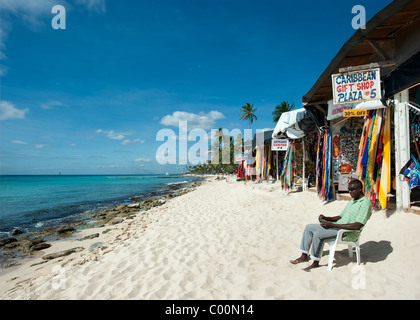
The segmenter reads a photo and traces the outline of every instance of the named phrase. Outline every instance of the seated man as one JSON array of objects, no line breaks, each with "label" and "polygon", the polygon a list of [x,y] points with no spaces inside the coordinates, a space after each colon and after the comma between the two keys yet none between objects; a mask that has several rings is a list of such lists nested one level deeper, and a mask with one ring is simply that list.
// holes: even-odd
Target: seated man
[{"label": "seated man", "polygon": [[302,254],[299,258],[289,261],[294,264],[305,262],[309,260],[309,250],[312,243],[312,248],[310,258],[314,261],[311,265],[302,270],[308,271],[319,266],[319,261],[321,257],[323,247],[326,240],[335,239],[339,229],[355,230],[354,231],[344,233],[343,240],[348,241],[357,241],[362,229],[372,214],[372,206],[369,200],[364,195],[362,191],[363,186],[361,180],[352,180],[349,184],[348,189],[350,194],[353,199],[349,202],[342,212],[340,216],[330,217],[325,217],[322,213],[319,217],[320,224],[308,224],[304,231],[300,248]]}]

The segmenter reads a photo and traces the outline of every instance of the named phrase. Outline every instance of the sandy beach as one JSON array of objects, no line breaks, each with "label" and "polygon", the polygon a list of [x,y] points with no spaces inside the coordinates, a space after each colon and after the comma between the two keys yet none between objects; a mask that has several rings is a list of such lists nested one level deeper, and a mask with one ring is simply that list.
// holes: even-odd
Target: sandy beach
[{"label": "sandy beach", "polygon": [[[213,176],[191,191],[116,225],[84,230],[74,238],[55,243],[18,267],[7,269],[0,274],[0,299],[211,299],[420,299],[420,259],[418,230],[420,226],[420,216],[409,212],[375,211],[361,235],[362,265],[357,267],[356,258],[350,259],[344,246],[337,249],[333,271],[327,271],[328,245],[324,249],[324,254],[319,267],[308,272],[301,271],[308,264],[293,265],[288,261],[299,256],[299,245],[305,224],[316,222],[319,214],[329,216],[338,215],[346,204],[345,199],[326,203],[320,200],[314,191],[282,193],[279,184],[216,180]],[[74,253],[39,264],[43,256],[71,248],[77,248]],[[99,232],[99,237],[82,241],[76,239]]]}]

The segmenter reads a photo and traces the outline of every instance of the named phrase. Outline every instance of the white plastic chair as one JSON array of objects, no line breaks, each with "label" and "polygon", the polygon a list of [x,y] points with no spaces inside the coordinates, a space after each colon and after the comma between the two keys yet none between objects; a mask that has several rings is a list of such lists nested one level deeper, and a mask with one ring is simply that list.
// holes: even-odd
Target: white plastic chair
[{"label": "white plastic chair", "polygon": [[358,240],[354,242],[346,241],[342,240],[343,232],[355,231],[353,230],[340,229],[338,232],[336,239],[335,239],[325,242],[328,243],[330,247],[328,265],[328,270],[331,271],[335,253],[336,248],[338,244],[343,244],[348,245],[349,258],[353,258],[353,247],[355,247],[356,255],[357,259],[357,263],[359,266],[361,261],[360,252],[360,247],[359,245],[360,235]]}]

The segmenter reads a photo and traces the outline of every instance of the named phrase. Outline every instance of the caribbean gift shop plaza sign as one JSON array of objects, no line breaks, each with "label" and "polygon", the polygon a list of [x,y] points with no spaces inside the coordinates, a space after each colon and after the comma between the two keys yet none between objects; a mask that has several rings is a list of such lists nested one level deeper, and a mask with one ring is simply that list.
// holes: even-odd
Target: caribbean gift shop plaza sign
[{"label": "caribbean gift shop plaza sign", "polygon": [[332,75],[333,97],[333,101],[334,105],[346,104],[381,99],[380,72],[379,67],[374,69],[357,71]]}]

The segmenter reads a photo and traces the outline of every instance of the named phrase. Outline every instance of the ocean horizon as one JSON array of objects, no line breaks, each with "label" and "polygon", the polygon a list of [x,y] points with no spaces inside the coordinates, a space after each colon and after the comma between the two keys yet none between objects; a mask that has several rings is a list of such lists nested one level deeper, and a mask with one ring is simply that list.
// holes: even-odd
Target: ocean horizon
[{"label": "ocean horizon", "polygon": [[8,237],[15,228],[25,232],[39,232],[45,229],[69,223],[78,219],[85,213],[94,212],[114,206],[131,203],[131,198],[146,198],[172,192],[176,189],[195,181],[200,178],[191,176],[181,175],[151,174],[86,174],[26,175],[0,175],[0,239]]}]

